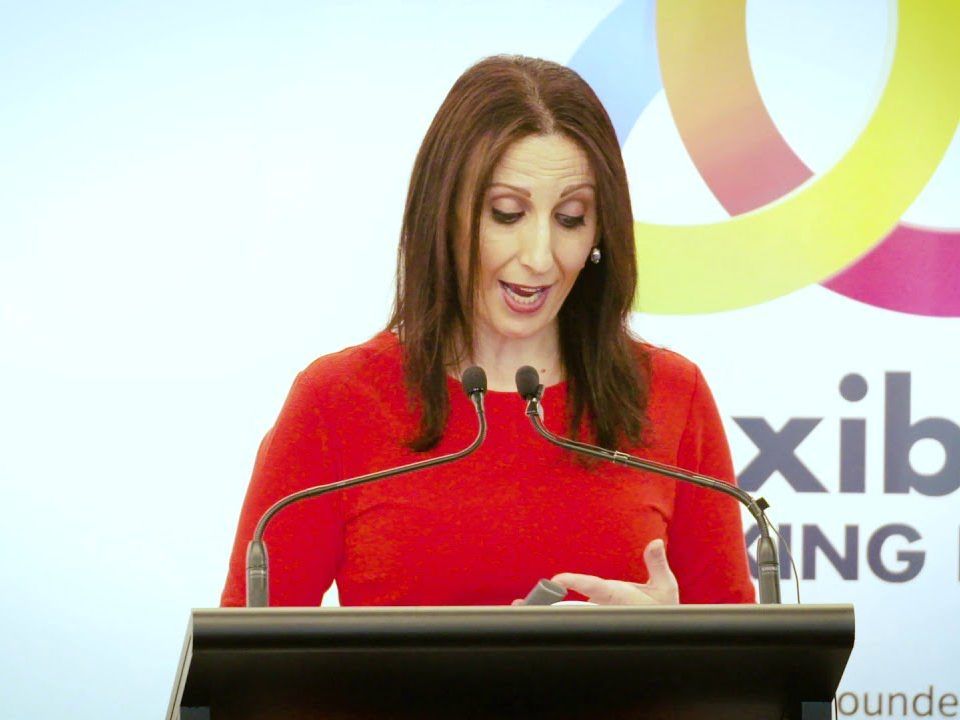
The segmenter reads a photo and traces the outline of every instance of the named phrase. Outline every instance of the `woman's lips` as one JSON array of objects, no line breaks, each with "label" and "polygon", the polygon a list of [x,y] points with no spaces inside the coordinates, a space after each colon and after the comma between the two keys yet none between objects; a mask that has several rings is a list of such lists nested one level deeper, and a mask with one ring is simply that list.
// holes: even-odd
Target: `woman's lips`
[{"label": "woman's lips", "polygon": [[537,312],[544,305],[551,286],[530,286],[520,285],[499,281],[505,302],[512,311],[521,314],[529,314]]}]

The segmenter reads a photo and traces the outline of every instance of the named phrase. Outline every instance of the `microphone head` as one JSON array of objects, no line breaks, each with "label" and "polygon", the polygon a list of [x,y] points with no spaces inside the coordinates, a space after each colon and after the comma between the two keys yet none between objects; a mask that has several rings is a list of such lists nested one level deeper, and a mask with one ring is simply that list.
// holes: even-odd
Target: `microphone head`
[{"label": "microphone head", "polygon": [[515,380],[518,392],[524,400],[528,401],[538,396],[540,385],[538,372],[532,366],[522,366],[516,373]]},{"label": "microphone head", "polygon": [[477,393],[485,394],[487,390],[487,379],[484,370],[478,366],[471,366],[463,372],[461,380],[462,386],[466,394],[471,397]]}]

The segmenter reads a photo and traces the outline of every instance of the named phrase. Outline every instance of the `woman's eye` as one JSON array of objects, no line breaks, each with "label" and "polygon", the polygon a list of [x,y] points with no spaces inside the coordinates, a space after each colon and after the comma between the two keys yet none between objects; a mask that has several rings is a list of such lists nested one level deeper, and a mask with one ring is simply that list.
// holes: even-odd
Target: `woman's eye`
[{"label": "woman's eye", "polygon": [[556,218],[563,227],[570,228],[576,228],[585,224],[585,215],[573,216],[561,214],[557,214]]},{"label": "woman's eye", "polygon": [[499,223],[506,224],[511,224],[516,222],[523,216],[523,212],[506,212],[493,208],[492,213],[494,220]]}]

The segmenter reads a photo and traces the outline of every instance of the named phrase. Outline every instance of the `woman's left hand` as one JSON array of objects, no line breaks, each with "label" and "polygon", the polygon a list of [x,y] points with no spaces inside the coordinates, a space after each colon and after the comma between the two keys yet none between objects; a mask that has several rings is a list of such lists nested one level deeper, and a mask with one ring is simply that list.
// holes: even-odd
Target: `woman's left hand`
[{"label": "woman's left hand", "polygon": [[589,601],[602,605],[674,605],[679,603],[679,594],[677,581],[668,563],[663,539],[655,539],[648,544],[644,551],[644,559],[649,575],[648,582],[642,584],[616,580],[605,579],[589,575],[570,573],[562,573],[554,576],[552,580],[567,588],[587,597]]}]

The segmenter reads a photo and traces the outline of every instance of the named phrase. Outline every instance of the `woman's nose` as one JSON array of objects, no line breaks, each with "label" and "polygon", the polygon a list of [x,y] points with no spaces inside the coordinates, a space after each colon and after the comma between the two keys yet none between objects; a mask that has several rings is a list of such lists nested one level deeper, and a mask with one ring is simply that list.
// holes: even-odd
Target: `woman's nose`
[{"label": "woman's nose", "polygon": [[552,249],[550,217],[539,218],[533,223],[529,223],[521,234],[518,258],[521,264],[535,274],[545,274],[551,269],[554,263]]}]

